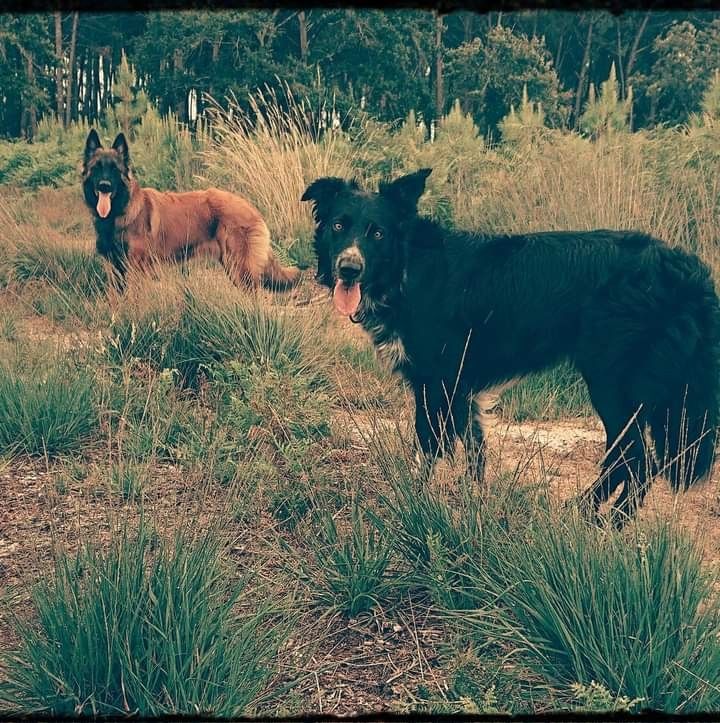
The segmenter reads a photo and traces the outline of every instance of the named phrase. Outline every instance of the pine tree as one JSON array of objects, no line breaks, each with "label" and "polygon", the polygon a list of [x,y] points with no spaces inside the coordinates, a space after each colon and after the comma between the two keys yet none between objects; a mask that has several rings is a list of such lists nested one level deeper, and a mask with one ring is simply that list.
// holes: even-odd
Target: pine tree
[{"label": "pine tree", "polygon": [[120,64],[112,83],[113,106],[111,111],[117,128],[130,137],[135,127],[139,124],[150,106],[149,100],[144,90],[139,88],[134,66],[128,62],[127,57],[123,50]]},{"label": "pine tree", "polygon": [[498,125],[504,141],[509,142],[518,142],[524,140],[533,140],[545,127],[545,117],[541,102],[530,101],[526,83],[523,87],[523,91],[519,113],[515,111],[514,105],[511,104],[509,114],[502,119]]},{"label": "pine tree", "polygon": [[611,66],[608,79],[601,84],[600,97],[596,97],[594,85],[590,84],[588,99],[585,111],[580,119],[580,129],[593,138],[597,138],[602,135],[629,130],[629,122],[632,105],[632,87],[628,88],[627,97],[621,101],[619,97],[619,90],[614,61]]}]

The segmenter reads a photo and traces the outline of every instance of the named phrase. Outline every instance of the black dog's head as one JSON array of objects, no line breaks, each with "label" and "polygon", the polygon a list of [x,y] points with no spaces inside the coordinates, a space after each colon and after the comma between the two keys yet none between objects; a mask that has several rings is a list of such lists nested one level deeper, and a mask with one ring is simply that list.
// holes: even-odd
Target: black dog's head
[{"label": "black dog's head", "polygon": [[87,137],[84,155],[83,172],[83,190],[86,202],[96,216],[103,219],[122,214],[130,200],[130,170],[129,149],[124,134],[118,134],[110,150],[103,148],[96,130],[92,129]]},{"label": "black dog's head", "polygon": [[313,212],[317,225],[315,240],[318,267],[317,276],[319,281],[334,290],[333,296],[336,308],[344,315],[351,315],[356,312],[363,294],[370,295],[388,292],[400,283],[405,256],[404,241],[402,231],[403,225],[416,214],[418,201],[425,189],[425,182],[432,169],[423,169],[388,183],[381,183],[377,194],[361,190],[356,182],[333,177],[322,178],[314,181],[307,189],[300,200],[313,202]]}]

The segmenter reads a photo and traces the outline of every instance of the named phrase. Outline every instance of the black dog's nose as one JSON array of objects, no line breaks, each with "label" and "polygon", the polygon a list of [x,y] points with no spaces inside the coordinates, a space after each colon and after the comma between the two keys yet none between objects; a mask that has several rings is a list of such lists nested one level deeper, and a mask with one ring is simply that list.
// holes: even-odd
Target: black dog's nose
[{"label": "black dog's nose", "polygon": [[112,184],[108,181],[102,181],[98,182],[97,187],[98,191],[103,193],[107,193],[111,192],[112,188]]},{"label": "black dog's nose", "polygon": [[341,259],[338,264],[338,274],[342,281],[349,284],[355,282],[361,274],[364,268],[363,262],[358,259],[353,258],[351,259]]}]

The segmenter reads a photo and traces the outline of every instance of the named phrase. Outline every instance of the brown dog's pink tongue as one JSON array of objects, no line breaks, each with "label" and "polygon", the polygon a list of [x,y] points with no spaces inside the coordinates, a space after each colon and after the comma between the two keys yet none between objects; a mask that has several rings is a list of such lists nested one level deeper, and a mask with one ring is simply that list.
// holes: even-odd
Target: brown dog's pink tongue
[{"label": "brown dog's pink tongue", "polygon": [[98,215],[102,218],[106,218],[110,214],[111,208],[111,198],[110,193],[98,192],[98,202],[96,208]]},{"label": "brown dog's pink tongue", "polygon": [[341,314],[348,316],[354,314],[360,304],[361,296],[360,283],[355,283],[348,287],[339,279],[334,288],[333,300],[336,308]]}]

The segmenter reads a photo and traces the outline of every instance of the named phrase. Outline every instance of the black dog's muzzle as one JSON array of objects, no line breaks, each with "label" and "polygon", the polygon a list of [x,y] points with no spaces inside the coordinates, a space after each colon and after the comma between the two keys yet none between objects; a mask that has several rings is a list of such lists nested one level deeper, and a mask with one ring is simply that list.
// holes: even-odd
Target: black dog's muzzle
[{"label": "black dog's muzzle", "polygon": [[338,257],[336,263],[336,271],[338,278],[342,280],[345,284],[350,285],[359,281],[365,267],[364,258],[357,247],[353,246],[341,253]]}]

